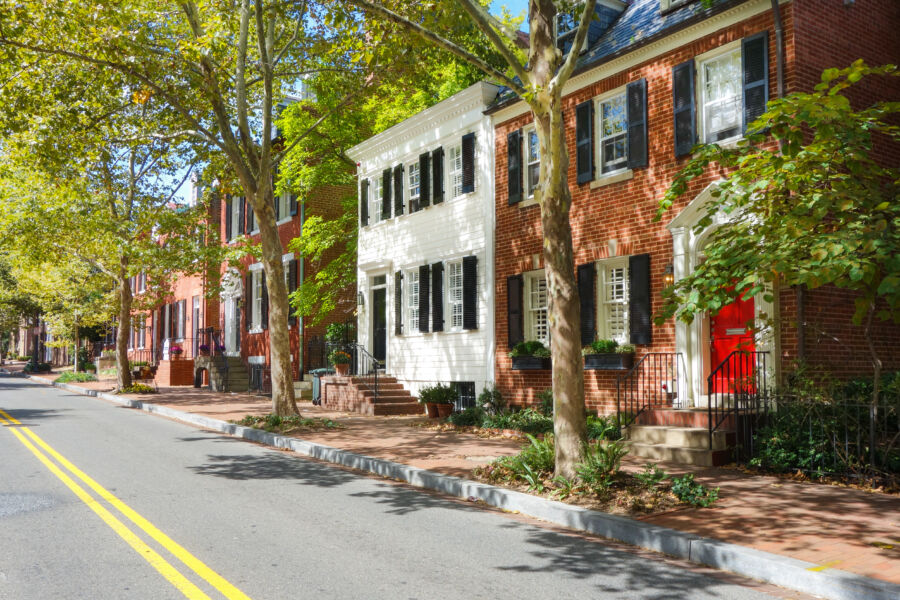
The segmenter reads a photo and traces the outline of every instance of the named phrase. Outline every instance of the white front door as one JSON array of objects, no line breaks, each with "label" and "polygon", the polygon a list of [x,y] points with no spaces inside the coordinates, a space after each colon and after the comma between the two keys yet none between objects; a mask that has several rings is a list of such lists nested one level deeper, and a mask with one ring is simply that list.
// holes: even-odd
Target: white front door
[{"label": "white front door", "polygon": [[225,353],[229,356],[240,356],[240,325],[239,298],[231,297],[225,298],[225,328],[224,332],[225,342]]}]

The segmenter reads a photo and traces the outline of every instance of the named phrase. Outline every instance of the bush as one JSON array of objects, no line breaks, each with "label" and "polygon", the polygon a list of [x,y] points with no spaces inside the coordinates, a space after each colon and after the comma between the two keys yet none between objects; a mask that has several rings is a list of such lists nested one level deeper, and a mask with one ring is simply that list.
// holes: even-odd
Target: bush
[{"label": "bush", "polygon": [[443,384],[437,384],[433,386],[427,386],[420,389],[418,401],[421,403],[454,404],[458,401],[458,393],[454,386]]},{"label": "bush", "polygon": [[148,361],[129,361],[129,368],[132,369],[137,368],[135,367],[149,366],[149,365]]},{"label": "bush", "polygon": [[491,415],[503,412],[506,408],[506,403],[502,396],[501,392],[493,385],[490,388],[486,387],[481,393],[478,398],[478,406]]},{"label": "bush", "polygon": [[544,440],[539,440],[532,435],[528,435],[530,444],[517,454],[513,456],[502,457],[494,461],[485,469],[485,473],[489,479],[513,481],[520,480],[528,484],[529,488],[540,492],[544,489],[543,478],[550,475],[554,469],[555,451],[553,436],[546,436]]},{"label": "bush", "polygon": [[554,402],[553,393],[551,388],[548,388],[537,394],[537,397],[540,403],[539,408],[540,413],[548,417],[552,417],[554,408],[553,409]]},{"label": "bush", "polygon": [[120,394],[153,394],[157,393],[157,390],[150,386],[143,384],[135,384],[121,388],[117,393]]},{"label": "bush", "polygon": [[97,381],[97,377],[93,374],[80,372],[65,372],[54,380],[59,383],[80,382],[88,382]]},{"label": "bush", "polygon": [[79,347],[77,350],[77,361],[79,366],[79,370],[83,370],[87,364],[92,364],[92,358],[91,353],[89,348],[85,347]]},{"label": "bush", "polygon": [[679,500],[693,506],[708,507],[715,503],[718,499],[719,488],[710,489],[694,481],[694,476],[691,472],[681,477],[672,478],[672,492]]},{"label": "bush", "polygon": [[36,365],[28,361],[23,370],[26,373],[48,373],[53,369],[49,363],[40,362]]},{"label": "bush", "polygon": [[532,340],[530,341],[524,341],[516,344],[509,353],[509,357],[514,358],[524,356],[528,356],[541,357],[545,358],[550,356],[550,352],[541,341]]},{"label": "bush", "polygon": [[576,472],[583,483],[593,492],[599,494],[607,490],[612,483],[614,478],[621,471],[621,459],[630,452],[623,443],[618,441],[607,441],[586,445],[583,462],[576,466]]},{"label": "bush", "polygon": [[467,426],[484,427],[486,413],[484,409],[479,406],[474,406],[452,414],[448,417],[448,422],[457,426]]},{"label": "bush", "polygon": [[485,418],[483,426],[500,429],[512,429],[535,435],[539,434],[552,433],[553,429],[553,424],[552,419],[531,408],[528,408],[521,411],[506,412]]},{"label": "bush", "polygon": [[18,355],[15,360],[22,361],[29,361],[31,360],[31,356],[29,355]]},{"label": "bush", "polygon": [[592,414],[587,416],[587,436],[589,440],[617,440],[621,438],[621,432],[619,428],[618,421],[614,415],[608,416],[597,416]]},{"label": "bush", "polygon": [[345,323],[332,323],[327,326],[325,336],[326,342],[333,343],[348,341],[348,336],[350,329],[350,325]]},{"label": "bush", "polygon": [[668,478],[668,474],[654,463],[647,463],[643,472],[634,474],[634,476],[645,488],[650,489],[658,487],[664,480]]},{"label": "bush", "polygon": [[615,353],[619,343],[615,340],[607,339],[594,340],[589,346],[588,346],[583,349],[583,353],[588,354],[602,354]]}]

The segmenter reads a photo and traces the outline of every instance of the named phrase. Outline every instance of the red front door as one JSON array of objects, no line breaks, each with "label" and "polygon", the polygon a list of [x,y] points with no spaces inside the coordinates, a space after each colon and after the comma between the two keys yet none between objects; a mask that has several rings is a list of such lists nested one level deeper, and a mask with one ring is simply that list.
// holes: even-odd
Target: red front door
[{"label": "red front door", "polygon": [[[741,298],[721,308],[718,313],[710,318],[711,342],[710,356],[711,370],[717,369],[733,352],[739,350],[750,353],[755,352],[753,332],[748,326],[754,320],[754,301],[752,296],[748,298]],[[716,371],[713,383],[715,392],[726,392],[735,391],[737,379],[747,380],[752,379],[754,360],[750,357],[738,357],[737,361],[733,359]]]}]

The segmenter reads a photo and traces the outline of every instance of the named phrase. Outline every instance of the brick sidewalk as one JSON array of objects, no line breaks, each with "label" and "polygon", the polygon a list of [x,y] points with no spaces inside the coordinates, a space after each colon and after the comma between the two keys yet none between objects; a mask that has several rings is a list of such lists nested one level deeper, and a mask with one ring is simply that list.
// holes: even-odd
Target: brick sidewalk
[{"label": "brick sidewalk", "polygon": [[[900,585],[900,497],[828,485],[794,482],[768,476],[749,475],[735,469],[719,468],[691,468],[679,465],[661,464],[666,471],[675,474],[694,472],[697,480],[706,485],[721,488],[719,502],[712,509],[684,508],[658,515],[643,517],[643,521],[813,563],[821,569],[838,569]],[[515,440],[481,438],[472,434],[433,431],[409,426],[421,417],[364,417],[347,413],[336,413],[301,402],[300,411],[307,416],[332,418],[345,425],[345,429],[303,433],[303,439],[354,452],[466,478],[472,469],[497,457],[516,453],[523,443]],[[132,396],[140,400],[223,420],[237,420],[248,414],[260,415],[269,413],[271,406],[269,399],[241,394],[218,394],[191,388],[161,388],[158,396]],[[639,469],[644,461],[626,458],[624,468]],[[108,382],[84,385],[97,389],[110,387]]]}]

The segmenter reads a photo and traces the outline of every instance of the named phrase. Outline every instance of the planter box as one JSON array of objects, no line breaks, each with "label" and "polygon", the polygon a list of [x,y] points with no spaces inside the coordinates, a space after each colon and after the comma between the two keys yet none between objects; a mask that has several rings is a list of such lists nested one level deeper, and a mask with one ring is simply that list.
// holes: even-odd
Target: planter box
[{"label": "planter box", "polygon": [[632,368],[634,363],[634,353],[604,353],[602,354],[590,354],[584,355],[584,370],[628,370]]},{"label": "planter box", "polygon": [[551,359],[547,357],[521,356],[512,358],[512,370],[547,370],[551,369]]}]

